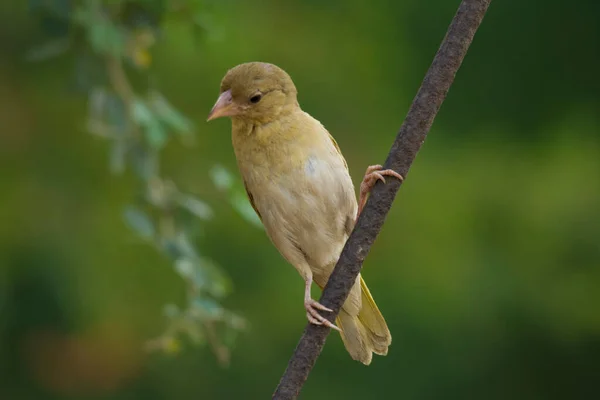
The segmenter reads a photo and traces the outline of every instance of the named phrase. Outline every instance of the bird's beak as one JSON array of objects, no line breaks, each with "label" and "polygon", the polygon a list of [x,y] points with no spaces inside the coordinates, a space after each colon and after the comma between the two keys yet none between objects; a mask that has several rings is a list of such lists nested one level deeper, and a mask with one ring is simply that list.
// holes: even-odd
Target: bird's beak
[{"label": "bird's beak", "polygon": [[220,95],[208,116],[207,121],[210,121],[220,117],[232,116],[236,114],[237,111],[232,100],[231,91],[227,90]]}]

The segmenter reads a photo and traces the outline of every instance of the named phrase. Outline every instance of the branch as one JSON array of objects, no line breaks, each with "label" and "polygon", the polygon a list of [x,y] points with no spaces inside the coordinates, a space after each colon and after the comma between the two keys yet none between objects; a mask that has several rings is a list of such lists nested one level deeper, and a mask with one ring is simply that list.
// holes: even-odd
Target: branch
[{"label": "branch", "polygon": [[[426,136],[444,100],[489,5],[492,0],[463,0],[433,61],[412,104],[388,155],[384,168],[391,168],[406,177],[410,167]],[[342,252],[333,272],[323,292],[320,303],[334,310],[326,316],[333,322],[348,295],[350,289],[360,271],[362,264],[379,232],[401,184],[400,180],[390,179],[387,184],[376,184],[364,209]],[[285,372],[273,396],[275,400],[296,399],[323,348],[329,328],[308,323]]]}]

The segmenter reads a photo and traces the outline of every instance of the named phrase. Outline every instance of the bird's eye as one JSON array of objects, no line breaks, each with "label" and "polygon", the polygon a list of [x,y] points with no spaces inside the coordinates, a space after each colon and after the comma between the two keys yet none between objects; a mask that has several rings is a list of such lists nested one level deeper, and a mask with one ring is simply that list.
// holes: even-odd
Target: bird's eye
[{"label": "bird's eye", "polygon": [[257,94],[250,98],[250,102],[254,104],[258,103],[261,99],[263,97],[259,94]]}]

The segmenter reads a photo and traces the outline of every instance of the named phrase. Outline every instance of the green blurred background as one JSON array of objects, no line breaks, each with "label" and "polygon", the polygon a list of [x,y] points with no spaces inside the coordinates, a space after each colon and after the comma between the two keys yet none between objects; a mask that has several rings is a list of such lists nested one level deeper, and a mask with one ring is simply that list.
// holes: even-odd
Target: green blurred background
[{"label": "green blurred background", "polygon": [[[171,139],[161,154],[163,170],[181,189],[199,196],[214,209],[215,218],[203,224],[194,244],[231,276],[233,292],[221,302],[249,323],[233,345],[229,367],[219,365],[209,346],[193,346],[183,339],[179,353],[145,352],[143,343],[164,331],[163,304],[184,302],[184,285],[166,257],[139,240],[123,221],[122,210],[136,196],[136,179],[131,172],[116,176],[108,170],[109,143],[86,132],[87,96],[74,85],[76,51],[40,62],[26,61],[25,53],[50,35],[26,1],[9,1],[0,4],[0,399],[262,399],[270,397],[306,323],[302,302],[303,283],[262,232],[236,213],[209,179],[209,169],[219,163],[237,174],[228,121],[203,122],[218,94],[219,82],[227,69],[242,62],[259,60],[278,64],[294,77],[302,108],[320,120],[338,140],[357,185],[367,165],[382,162],[460,1],[221,1],[209,6],[209,33],[199,37],[177,18],[165,15],[145,72],[177,108],[196,123],[193,147]],[[302,393],[304,399],[589,399],[599,394],[600,320],[600,4],[597,0],[494,1],[426,141],[365,264],[363,274],[395,338],[387,357],[376,357],[369,368],[349,359],[337,334],[332,334]]]}]

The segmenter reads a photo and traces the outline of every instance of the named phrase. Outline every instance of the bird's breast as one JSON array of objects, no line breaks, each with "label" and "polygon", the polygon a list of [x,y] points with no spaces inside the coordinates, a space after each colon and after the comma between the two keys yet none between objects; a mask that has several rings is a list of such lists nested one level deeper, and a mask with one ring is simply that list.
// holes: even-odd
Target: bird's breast
[{"label": "bird's breast", "polygon": [[[352,225],[356,209],[356,201],[353,185],[344,161],[334,146],[328,134],[316,120],[309,119],[308,123],[296,124],[282,122],[245,135],[234,135],[233,140],[239,168],[247,188],[260,215],[267,232],[277,246],[292,243],[306,255],[312,265],[329,265],[337,259],[347,237],[349,219]],[[304,131],[298,130],[297,126],[302,126]]]},{"label": "bird's breast", "polygon": [[293,158],[289,160],[265,157],[261,159],[263,163],[259,168],[247,168],[244,177],[248,189],[261,216],[267,232],[277,243],[283,240],[289,240],[302,251],[314,266],[327,266],[336,260],[347,237],[347,227],[356,212],[356,203],[353,186],[346,169],[341,165],[316,154],[310,154],[301,160]]}]

